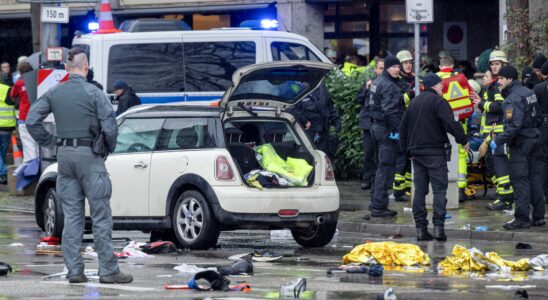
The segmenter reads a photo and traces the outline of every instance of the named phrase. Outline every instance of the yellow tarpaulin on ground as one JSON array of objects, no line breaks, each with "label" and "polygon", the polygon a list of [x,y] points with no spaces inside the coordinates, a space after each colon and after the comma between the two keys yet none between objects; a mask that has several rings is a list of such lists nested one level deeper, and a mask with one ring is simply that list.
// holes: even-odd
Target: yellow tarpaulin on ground
[{"label": "yellow tarpaulin on ground", "polygon": [[427,254],[422,251],[417,245],[409,244],[403,244],[392,242],[375,242],[373,243],[368,243],[357,246],[349,253],[343,257],[343,264],[354,263],[368,263],[373,258],[379,263],[385,266],[402,266],[427,265],[430,263],[430,259]]},{"label": "yellow tarpaulin on ground", "polygon": [[529,259],[525,258],[517,261],[511,261],[502,259],[496,252],[488,252],[484,254],[479,250],[475,248],[469,249],[459,245],[453,247],[452,255],[445,258],[445,260],[441,261],[438,266],[444,270],[451,271],[459,270],[464,271],[526,271],[530,269],[529,264]]}]

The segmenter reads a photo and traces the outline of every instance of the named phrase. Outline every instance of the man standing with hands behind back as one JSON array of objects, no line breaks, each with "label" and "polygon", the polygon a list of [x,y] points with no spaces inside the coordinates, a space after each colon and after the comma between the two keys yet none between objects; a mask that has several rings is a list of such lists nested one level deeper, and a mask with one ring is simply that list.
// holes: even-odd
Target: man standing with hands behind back
[{"label": "man standing with hands behind back", "polygon": [[[84,271],[84,262],[80,254],[85,220],[85,198],[88,199],[93,226],[94,243],[98,253],[99,263],[99,282],[104,283],[129,283],[133,281],[133,277],[120,271],[111,240],[112,226],[112,216],[110,202],[112,189],[103,158],[92,151],[93,136],[90,130],[91,126],[99,127],[103,130],[109,152],[113,152],[116,145],[118,130],[112,106],[104,93],[95,86],[87,82],[86,77],[89,68],[87,56],[81,48],[74,48],[69,51],[65,67],[69,74],[69,80],[52,88],[32,105],[27,118],[27,130],[40,146],[48,146],[56,142],[58,146],[57,157],[58,163],[57,194],[61,200],[64,217],[64,226],[62,236],[63,257],[68,270],[68,279],[70,283],[79,283],[88,281]],[[43,126],[43,121],[50,113],[54,114],[56,125],[56,136],[49,133]]]},{"label": "man standing with hands behind back", "polygon": [[[448,186],[448,173],[447,162],[450,157],[450,143],[446,133],[453,135],[458,143],[462,145],[468,151],[467,138],[461,123],[455,120],[454,114],[448,102],[442,96],[442,79],[433,73],[428,73],[423,80],[425,92],[414,98],[411,102],[404,115],[399,129],[400,135],[400,148],[411,158],[413,166],[415,191],[414,190],[413,212],[417,233],[417,240],[424,241],[435,239],[441,241],[447,240],[444,230],[447,198],[446,193]],[[433,214],[434,236],[429,233],[427,229],[428,224],[425,197],[428,191],[428,183],[431,182],[433,193],[433,202],[434,210]]]}]

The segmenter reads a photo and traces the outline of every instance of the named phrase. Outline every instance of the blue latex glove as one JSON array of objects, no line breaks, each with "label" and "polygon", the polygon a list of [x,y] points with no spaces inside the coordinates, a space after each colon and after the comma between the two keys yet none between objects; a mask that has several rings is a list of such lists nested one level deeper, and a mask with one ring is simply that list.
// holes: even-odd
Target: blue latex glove
[{"label": "blue latex glove", "polygon": [[494,152],[497,147],[496,142],[495,144],[494,140],[491,140],[490,145],[489,143],[492,152],[494,155]]},{"label": "blue latex glove", "polygon": [[401,138],[400,137],[399,133],[397,133],[391,132],[388,136],[388,138],[392,140],[397,141]]}]

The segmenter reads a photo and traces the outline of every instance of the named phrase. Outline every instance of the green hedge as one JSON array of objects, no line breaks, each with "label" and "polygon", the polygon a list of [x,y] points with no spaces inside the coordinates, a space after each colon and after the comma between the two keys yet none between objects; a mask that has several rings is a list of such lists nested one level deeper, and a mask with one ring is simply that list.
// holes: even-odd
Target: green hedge
[{"label": "green hedge", "polygon": [[361,179],[362,168],[363,164],[362,132],[359,126],[359,117],[360,105],[355,103],[355,99],[360,87],[365,80],[365,76],[359,76],[347,77],[337,71],[330,74],[325,81],[327,88],[331,95],[334,105],[337,109],[341,117],[342,129],[338,137],[339,141],[338,149],[335,157],[334,166],[336,177],[340,179]]}]

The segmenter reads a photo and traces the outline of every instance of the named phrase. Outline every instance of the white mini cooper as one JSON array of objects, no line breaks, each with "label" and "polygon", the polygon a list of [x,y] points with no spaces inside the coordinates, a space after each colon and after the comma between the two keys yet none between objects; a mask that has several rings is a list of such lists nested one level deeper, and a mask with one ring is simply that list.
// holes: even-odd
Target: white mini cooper
[{"label": "white mini cooper", "polygon": [[[303,129],[286,110],[316,89],[333,65],[316,62],[292,61],[252,65],[237,70],[233,76],[233,83],[221,100],[218,108],[201,106],[177,105],[160,105],[136,107],[118,118],[119,132],[116,149],[105,162],[113,187],[111,201],[114,230],[139,230],[151,233],[151,240],[170,239],[189,249],[206,249],[216,245],[221,230],[248,229],[272,229],[289,228],[296,242],[305,247],[320,247],[330,242],[336,230],[339,207],[339,194],[330,161],[324,153],[315,149]],[[271,144],[281,158],[302,158],[313,168],[302,186],[276,186],[260,189],[247,183],[243,175],[261,168],[254,149],[265,144]],[[64,216],[56,193],[57,164],[51,164],[41,175],[35,194],[36,222],[50,236],[61,236]],[[86,218],[86,231],[91,229],[90,219]],[[85,213],[89,217],[89,206]]]}]

